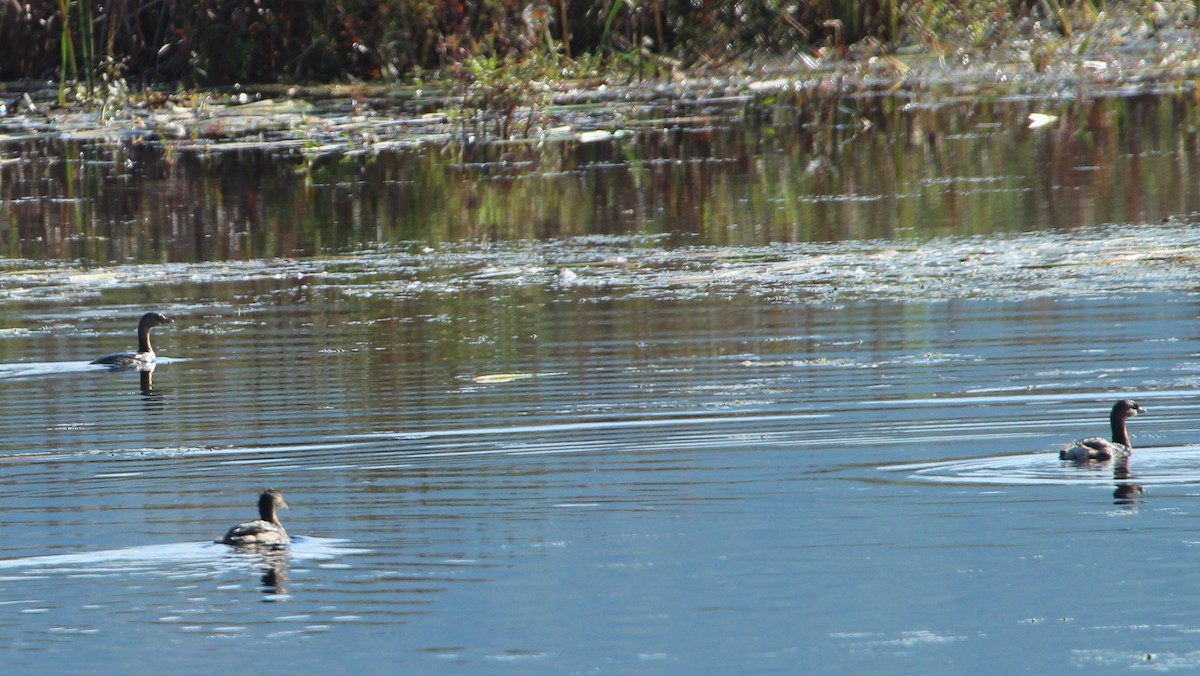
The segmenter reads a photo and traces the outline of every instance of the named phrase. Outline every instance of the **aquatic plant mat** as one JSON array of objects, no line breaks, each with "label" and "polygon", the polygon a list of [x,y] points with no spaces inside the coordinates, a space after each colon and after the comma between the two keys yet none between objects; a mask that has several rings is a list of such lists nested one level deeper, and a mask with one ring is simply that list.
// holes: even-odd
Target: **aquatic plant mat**
[{"label": "aquatic plant mat", "polygon": [[81,268],[60,263],[8,259],[0,276],[0,301],[50,300],[82,304],[111,290],[188,284],[290,279],[350,297],[411,297],[527,287],[562,296],[671,298],[679,300],[714,295],[758,297],[769,302],[838,303],[872,299],[921,302],[965,298],[1001,300],[1146,292],[1194,292],[1200,232],[1182,224],[1118,227],[933,240],[917,244],[878,241],[745,247],[664,246],[666,237],[582,237],[544,243],[448,244],[433,248],[414,245],[375,247],[335,257],[184,264],[147,264]]}]

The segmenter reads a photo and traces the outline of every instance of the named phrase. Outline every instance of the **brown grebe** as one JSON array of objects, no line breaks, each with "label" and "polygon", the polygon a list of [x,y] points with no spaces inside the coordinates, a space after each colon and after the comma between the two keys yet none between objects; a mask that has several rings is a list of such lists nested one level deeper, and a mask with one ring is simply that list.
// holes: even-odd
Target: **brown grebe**
[{"label": "brown grebe", "polygon": [[1092,460],[1102,461],[1129,456],[1133,451],[1126,426],[1126,421],[1136,415],[1146,413],[1145,409],[1132,400],[1120,400],[1115,403],[1110,414],[1112,441],[1099,437],[1093,437],[1074,442],[1060,451],[1059,459],[1080,462]]},{"label": "brown grebe", "polygon": [[285,545],[289,543],[289,538],[278,518],[275,509],[288,507],[281,492],[274,489],[268,489],[261,494],[258,501],[259,520],[242,523],[230,528],[223,538],[215,541],[218,543],[239,546],[268,546]]}]

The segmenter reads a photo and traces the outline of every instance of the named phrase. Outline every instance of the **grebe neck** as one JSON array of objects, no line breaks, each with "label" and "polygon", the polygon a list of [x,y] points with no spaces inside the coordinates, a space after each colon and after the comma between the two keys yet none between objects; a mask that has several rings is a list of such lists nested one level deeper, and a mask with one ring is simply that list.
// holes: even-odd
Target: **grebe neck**
[{"label": "grebe neck", "polygon": [[1111,419],[1112,440],[1116,443],[1124,445],[1128,449],[1132,450],[1132,446],[1128,435],[1126,421],[1115,415]]},{"label": "grebe neck", "polygon": [[150,330],[146,327],[139,327],[138,336],[138,353],[153,354],[153,350],[150,341]]}]

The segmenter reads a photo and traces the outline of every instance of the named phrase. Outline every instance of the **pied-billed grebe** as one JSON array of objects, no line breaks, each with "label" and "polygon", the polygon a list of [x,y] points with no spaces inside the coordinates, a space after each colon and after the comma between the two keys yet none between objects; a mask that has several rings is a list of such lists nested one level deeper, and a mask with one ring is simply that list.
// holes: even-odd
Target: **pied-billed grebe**
[{"label": "pied-billed grebe", "polygon": [[160,325],[172,323],[173,320],[158,312],[148,312],[140,318],[137,331],[138,339],[138,348],[136,353],[128,352],[115,353],[96,359],[90,363],[94,364],[125,368],[138,367],[153,363],[156,357],[150,342],[150,333],[153,328]]},{"label": "pied-billed grebe", "polygon": [[260,519],[239,524],[231,528],[217,543],[239,546],[260,545],[285,545],[289,543],[289,538],[276,513],[276,509],[288,507],[281,492],[275,489],[268,489],[261,494],[258,501]]},{"label": "pied-billed grebe", "polygon": [[1087,438],[1073,443],[1060,451],[1060,460],[1082,461],[1097,460],[1101,461],[1130,456],[1133,450],[1126,427],[1126,421],[1130,418],[1147,411],[1133,401],[1128,399],[1117,401],[1112,408],[1110,417],[1112,441],[1097,437]]}]

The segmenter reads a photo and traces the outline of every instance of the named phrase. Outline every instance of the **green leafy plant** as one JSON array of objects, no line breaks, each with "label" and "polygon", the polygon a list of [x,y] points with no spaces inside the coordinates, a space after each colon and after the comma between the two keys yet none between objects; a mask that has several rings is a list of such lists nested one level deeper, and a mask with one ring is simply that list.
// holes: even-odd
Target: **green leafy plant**
[{"label": "green leafy plant", "polygon": [[[465,122],[473,122],[480,133],[490,133],[499,138],[528,137],[541,112],[551,101],[551,91],[547,81],[557,79],[557,58],[553,55],[532,54],[522,58],[515,57],[479,56],[466,58],[459,72],[460,90],[462,94],[462,114],[460,118]],[[526,109],[522,120],[521,109]]]}]

